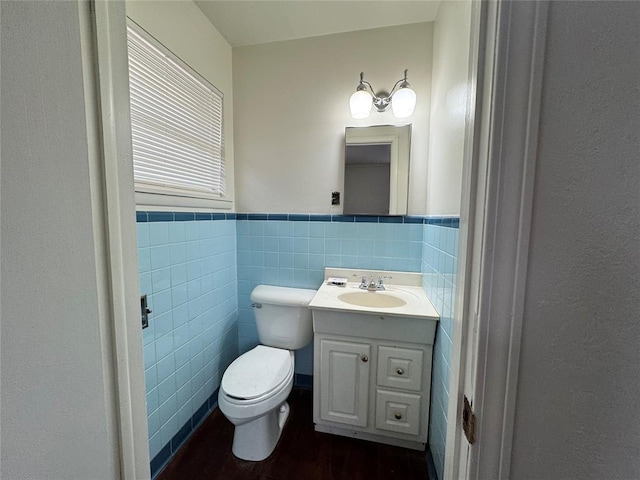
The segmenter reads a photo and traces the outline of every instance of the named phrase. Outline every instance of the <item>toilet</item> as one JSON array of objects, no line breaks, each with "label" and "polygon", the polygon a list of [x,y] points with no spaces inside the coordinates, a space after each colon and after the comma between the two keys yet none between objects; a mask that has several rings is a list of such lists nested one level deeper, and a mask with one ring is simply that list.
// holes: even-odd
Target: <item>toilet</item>
[{"label": "toilet", "polygon": [[229,421],[235,426],[232,449],[234,455],[243,460],[259,461],[268,457],[274,450],[289,413],[289,407],[286,400],[293,387],[294,369],[294,351],[308,345],[313,338],[312,317],[308,305],[315,294],[315,290],[259,285],[252,292],[250,297],[261,344],[240,356],[229,365],[223,376],[218,397],[219,408]]}]

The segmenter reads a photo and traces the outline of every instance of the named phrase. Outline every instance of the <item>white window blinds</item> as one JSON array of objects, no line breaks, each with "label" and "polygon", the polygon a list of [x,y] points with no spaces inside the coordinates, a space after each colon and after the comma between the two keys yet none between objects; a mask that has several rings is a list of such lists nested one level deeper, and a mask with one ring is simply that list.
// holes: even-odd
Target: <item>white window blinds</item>
[{"label": "white window blinds", "polygon": [[156,42],[130,24],[128,28],[131,115],[134,176],[137,190],[162,188],[168,194],[176,195],[219,198],[225,194],[223,126],[223,94]]}]

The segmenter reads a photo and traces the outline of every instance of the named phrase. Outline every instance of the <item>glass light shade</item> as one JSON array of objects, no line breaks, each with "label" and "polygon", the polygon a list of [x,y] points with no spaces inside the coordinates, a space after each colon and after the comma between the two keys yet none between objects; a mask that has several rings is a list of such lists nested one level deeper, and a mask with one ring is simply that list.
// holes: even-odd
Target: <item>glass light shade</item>
[{"label": "glass light shade", "polygon": [[391,101],[393,114],[397,118],[405,118],[412,115],[416,104],[416,93],[410,88],[406,87],[400,89],[396,92],[394,94]]},{"label": "glass light shade", "polygon": [[363,90],[354,92],[350,99],[350,109],[352,117],[356,119],[361,119],[366,118],[369,116],[372,106],[372,96],[367,92]]}]

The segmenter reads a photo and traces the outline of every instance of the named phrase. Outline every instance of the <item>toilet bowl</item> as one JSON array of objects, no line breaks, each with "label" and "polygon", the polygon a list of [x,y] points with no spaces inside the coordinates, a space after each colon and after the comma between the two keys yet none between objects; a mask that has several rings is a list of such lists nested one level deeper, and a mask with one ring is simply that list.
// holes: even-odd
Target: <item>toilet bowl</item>
[{"label": "toilet bowl", "polygon": [[219,408],[227,418],[235,427],[232,450],[235,456],[244,460],[259,461],[268,457],[275,448],[289,414],[289,407],[286,400],[293,387],[294,369],[294,352],[260,345],[235,360],[224,373],[219,395]]},{"label": "toilet bowl", "polygon": [[235,427],[232,449],[233,455],[244,460],[259,461],[268,457],[276,447],[290,410],[286,400],[292,389],[295,363],[294,350],[309,344],[313,336],[311,314],[307,306],[317,291],[312,290],[260,285],[253,290],[251,298],[260,340],[262,344],[245,353],[232,362],[223,375],[218,397],[219,409]]}]

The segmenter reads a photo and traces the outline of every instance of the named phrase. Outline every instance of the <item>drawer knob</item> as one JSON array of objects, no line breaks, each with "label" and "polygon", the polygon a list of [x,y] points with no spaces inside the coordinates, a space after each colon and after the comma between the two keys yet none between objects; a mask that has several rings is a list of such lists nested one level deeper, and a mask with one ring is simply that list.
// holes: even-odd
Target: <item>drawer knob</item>
[{"label": "drawer knob", "polygon": [[404,374],[404,370],[401,368],[397,368],[396,372],[398,375],[402,375]]},{"label": "drawer knob", "polygon": [[396,417],[394,418],[398,420],[402,419],[402,414],[398,412],[396,412],[394,416]]},{"label": "drawer knob", "polygon": [[368,356],[364,355],[362,355],[361,360],[366,363],[367,361],[368,363]]}]

